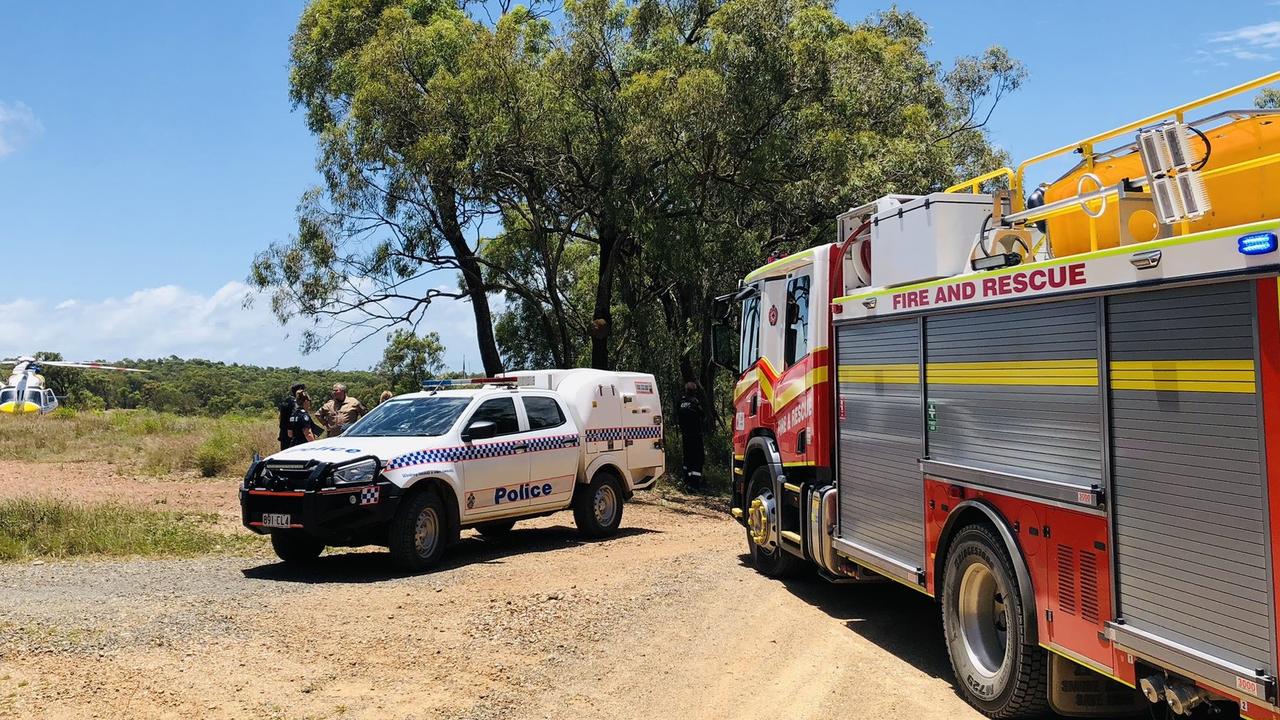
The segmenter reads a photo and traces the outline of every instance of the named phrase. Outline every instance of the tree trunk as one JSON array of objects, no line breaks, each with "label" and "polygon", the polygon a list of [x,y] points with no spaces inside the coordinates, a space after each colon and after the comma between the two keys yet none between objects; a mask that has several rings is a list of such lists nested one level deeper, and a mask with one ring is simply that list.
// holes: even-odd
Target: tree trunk
[{"label": "tree trunk", "polygon": [[611,225],[606,224],[600,228],[599,239],[600,254],[599,259],[599,275],[596,289],[592,325],[590,330],[591,342],[591,366],[596,369],[611,370],[609,340],[612,330],[611,306],[614,277],[617,261],[616,257],[619,241],[617,229]]},{"label": "tree trunk", "polygon": [[478,344],[485,375],[492,377],[503,373],[503,367],[494,336],[493,321],[486,286],[482,277],[480,264],[468,243],[457,219],[458,210],[454,191],[447,187],[433,188],[443,226],[443,234],[459,264],[465,290],[472,304]]}]

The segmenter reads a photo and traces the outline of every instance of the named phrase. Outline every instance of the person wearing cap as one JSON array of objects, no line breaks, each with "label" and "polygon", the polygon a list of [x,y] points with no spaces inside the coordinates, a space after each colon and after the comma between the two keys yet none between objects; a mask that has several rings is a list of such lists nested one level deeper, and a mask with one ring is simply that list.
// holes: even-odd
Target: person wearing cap
[{"label": "person wearing cap", "polygon": [[279,418],[279,437],[280,449],[284,450],[293,445],[290,431],[292,419],[297,409],[296,398],[299,391],[303,391],[306,387],[304,383],[296,383],[290,387],[289,396],[278,404]]},{"label": "person wearing cap", "polygon": [[332,398],[323,405],[317,413],[317,417],[326,429],[326,435],[330,437],[340,435],[349,426],[365,414],[367,410],[360,401],[347,395],[347,386],[342,383],[334,383],[332,390]]}]

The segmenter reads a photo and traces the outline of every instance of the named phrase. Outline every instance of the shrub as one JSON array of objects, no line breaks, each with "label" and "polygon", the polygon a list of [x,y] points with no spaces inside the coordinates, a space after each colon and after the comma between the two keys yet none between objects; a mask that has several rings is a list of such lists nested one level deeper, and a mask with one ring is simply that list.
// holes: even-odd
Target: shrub
[{"label": "shrub", "polygon": [[215,433],[202,442],[195,451],[194,458],[194,464],[203,477],[212,477],[222,474],[231,468],[238,459],[242,450],[241,446],[237,439],[230,431],[220,428]]}]

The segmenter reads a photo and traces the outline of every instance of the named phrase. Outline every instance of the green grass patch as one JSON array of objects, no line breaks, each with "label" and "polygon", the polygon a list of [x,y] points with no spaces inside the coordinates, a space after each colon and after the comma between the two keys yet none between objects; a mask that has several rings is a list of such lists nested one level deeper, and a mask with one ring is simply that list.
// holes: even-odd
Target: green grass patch
[{"label": "green grass patch", "polygon": [[66,411],[60,408],[48,416],[0,416],[0,460],[47,462],[107,462],[120,467],[159,476],[193,471],[205,477],[241,475],[255,452],[266,455],[278,450],[276,422],[273,417],[230,415],[220,417],[186,416],[142,410]]},{"label": "green grass patch", "polygon": [[244,547],[255,542],[253,537],[225,534],[215,530],[216,515],[209,513],[179,513],[146,509],[114,504],[100,505],[76,505],[49,499],[0,501],[0,562],[46,557],[63,558],[91,555],[104,556],[189,556]]}]

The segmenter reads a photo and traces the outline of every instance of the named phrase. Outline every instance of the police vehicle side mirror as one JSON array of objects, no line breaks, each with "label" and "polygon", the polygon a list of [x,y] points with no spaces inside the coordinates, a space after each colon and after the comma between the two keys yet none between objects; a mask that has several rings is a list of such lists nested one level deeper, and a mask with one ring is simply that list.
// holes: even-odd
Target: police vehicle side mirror
[{"label": "police vehicle side mirror", "polygon": [[494,437],[497,427],[494,422],[481,420],[472,423],[465,429],[461,435],[461,439],[465,442],[470,442],[476,439],[485,439]]}]

